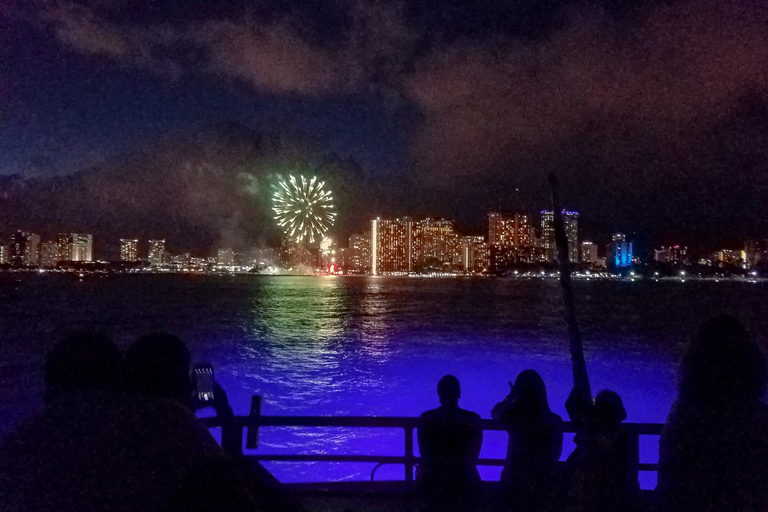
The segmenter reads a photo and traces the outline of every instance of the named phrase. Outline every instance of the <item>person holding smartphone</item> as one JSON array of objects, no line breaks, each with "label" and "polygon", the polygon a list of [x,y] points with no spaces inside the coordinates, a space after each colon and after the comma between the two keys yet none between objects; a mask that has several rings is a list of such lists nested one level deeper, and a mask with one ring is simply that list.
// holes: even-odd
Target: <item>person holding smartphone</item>
[{"label": "person holding smartphone", "polygon": [[128,389],[139,395],[172,400],[195,411],[212,406],[222,425],[222,448],[232,457],[240,454],[239,440],[234,424],[234,414],[224,390],[214,379],[214,371],[211,365],[197,365],[190,374],[191,356],[186,344],[176,336],[165,332],[156,332],[141,337],[128,348],[125,355],[127,371],[126,379]]},{"label": "person holding smartphone", "polygon": [[[205,482],[226,475],[233,487],[233,492],[237,495],[239,480],[258,500],[261,511],[291,511],[301,509],[290,497],[280,482],[259,463],[241,463],[242,439],[234,422],[234,414],[224,390],[215,380],[213,366],[206,364],[196,365],[190,372],[191,356],[184,342],[174,335],[162,331],[140,337],[125,353],[127,386],[135,394],[143,396],[174,401],[193,412],[211,406],[221,424],[221,447],[229,457],[229,463],[215,464],[208,468],[204,468],[189,481],[174,506],[173,510],[184,510],[199,509],[201,504],[205,502],[199,491],[206,487]],[[200,423],[201,435],[211,437],[206,428]],[[219,509],[211,506],[211,510]]]},{"label": "person holding smartphone", "polygon": [[[244,479],[208,431],[190,411],[188,397],[186,406],[174,400],[135,392],[126,393],[123,387],[124,359],[116,345],[103,333],[76,332],[55,345],[47,357],[44,371],[45,407],[0,442],[0,507],[4,512],[29,511],[83,512],[99,510],[160,512],[206,510],[253,511],[257,494],[242,483]],[[182,376],[190,381],[180,368],[176,385],[173,379],[146,384],[184,399]],[[197,504],[211,504],[205,509],[179,504],[182,498],[193,495]],[[165,380],[170,374],[158,372]]]}]

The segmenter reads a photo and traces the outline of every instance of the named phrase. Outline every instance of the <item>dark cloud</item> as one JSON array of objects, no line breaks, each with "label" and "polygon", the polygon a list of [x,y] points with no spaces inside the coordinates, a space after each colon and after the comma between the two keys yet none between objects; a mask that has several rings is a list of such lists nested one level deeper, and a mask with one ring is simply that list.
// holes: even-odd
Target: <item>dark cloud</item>
[{"label": "dark cloud", "polygon": [[763,107],[745,111],[744,102],[763,106],[768,82],[768,35],[765,31],[768,7],[747,2],[675,2],[641,12],[631,24],[620,21],[600,9],[563,10],[559,29],[545,38],[524,41],[500,35],[493,39],[463,38],[421,60],[409,78],[408,96],[425,116],[411,143],[412,168],[420,171],[431,187],[455,189],[457,183],[470,183],[482,191],[499,190],[493,200],[514,208],[526,203],[511,192],[521,184],[542,208],[547,202],[544,175],[552,170],[562,175],[571,205],[583,211],[585,224],[599,227],[604,235],[611,230],[638,228],[654,234],[673,233],[685,240],[738,243],[737,238],[768,232],[768,225],[757,213],[756,206],[768,200],[765,160],[760,158],[768,138]]},{"label": "dark cloud", "polygon": [[[476,2],[335,1],[320,9],[317,2],[244,4],[192,1],[185,10],[176,2],[155,2],[145,13],[125,0],[42,2],[42,18],[63,47],[92,57],[148,69],[177,80],[191,73],[244,84],[260,93],[307,102],[374,92],[396,107],[415,111],[405,129],[408,133],[409,166],[403,173],[380,180],[399,183],[403,191],[391,202],[379,200],[381,212],[435,211],[479,226],[483,208],[493,206],[539,208],[547,205],[543,173],[556,170],[569,185],[567,197],[598,230],[637,228],[702,233],[711,227],[723,240],[725,232],[753,233],[768,231],[764,220],[747,221],[768,198],[765,180],[765,95],[768,84],[768,8],[760,2],[700,0],[668,2],[587,2],[518,0],[486,6]],[[243,213],[215,213],[235,226],[243,222]],[[193,171],[211,176],[212,187],[216,170]],[[363,219],[367,209],[352,213]],[[196,198],[194,189],[184,197]]]},{"label": "dark cloud", "polygon": [[413,46],[415,34],[406,21],[404,8],[400,3],[356,1],[344,9],[345,29],[342,36],[327,37],[320,41],[300,23],[301,17],[291,13],[265,16],[256,9],[247,10],[236,17],[226,18],[215,16],[154,23],[141,16],[139,24],[118,15],[125,2],[82,2],[65,0],[51,4],[42,10],[41,16],[50,26],[58,40],[67,48],[90,56],[106,58],[121,63],[144,67],[174,77],[187,73],[203,72],[242,82],[261,92],[306,96],[339,95],[363,91],[379,82],[385,84],[399,73]]},{"label": "dark cloud", "polygon": [[768,84],[768,35],[764,30],[768,12],[765,7],[739,8],[736,2],[680,2],[649,12],[638,26],[621,25],[601,11],[584,9],[565,14],[565,26],[544,41],[521,42],[508,39],[459,41],[421,61],[409,82],[410,98],[421,107],[426,119],[424,129],[419,131],[413,153],[428,167],[467,172],[501,161],[516,147],[529,152],[531,144],[556,145],[573,135],[586,122],[609,123],[623,131],[640,129],[665,135],[674,144],[678,132],[693,126],[703,126],[728,114],[742,95],[765,91]]}]

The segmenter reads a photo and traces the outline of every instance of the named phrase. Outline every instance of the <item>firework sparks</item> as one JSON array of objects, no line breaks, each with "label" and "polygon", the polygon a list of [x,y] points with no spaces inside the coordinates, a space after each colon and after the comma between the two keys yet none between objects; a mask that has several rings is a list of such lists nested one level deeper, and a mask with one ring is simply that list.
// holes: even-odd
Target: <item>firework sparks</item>
[{"label": "firework sparks", "polygon": [[334,210],[332,192],[325,188],[325,182],[319,180],[315,177],[308,179],[303,176],[288,176],[287,179],[281,180],[277,185],[273,195],[273,204],[274,218],[282,229],[286,236],[298,243],[305,242],[312,243],[321,239],[335,221],[336,214]]}]

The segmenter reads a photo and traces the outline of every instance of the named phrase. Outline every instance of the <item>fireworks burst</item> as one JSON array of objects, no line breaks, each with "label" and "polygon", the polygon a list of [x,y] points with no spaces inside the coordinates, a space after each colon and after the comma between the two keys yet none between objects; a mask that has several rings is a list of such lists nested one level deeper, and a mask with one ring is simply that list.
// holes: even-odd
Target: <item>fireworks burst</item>
[{"label": "fireworks burst", "polygon": [[275,214],[274,218],[287,236],[298,243],[305,241],[313,244],[316,240],[320,240],[333,224],[336,216],[334,210],[332,194],[330,190],[325,189],[325,182],[317,180],[316,176],[308,180],[303,176],[289,176],[279,182],[273,195],[273,210]]}]

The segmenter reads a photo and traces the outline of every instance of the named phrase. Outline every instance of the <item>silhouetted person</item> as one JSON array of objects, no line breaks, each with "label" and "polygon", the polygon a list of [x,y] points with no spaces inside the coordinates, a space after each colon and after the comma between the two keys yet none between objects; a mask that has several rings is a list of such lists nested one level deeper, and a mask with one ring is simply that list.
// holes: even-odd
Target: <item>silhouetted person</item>
[{"label": "silhouetted person", "polygon": [[[242,439],[234,422],[234,415],[224,390],[218,383],[214,382],[214,399],[211,405],[221,423],[221,433],[222,447],[231,459],[229,463],[223,462],[200,469],[191,475],[184,488],[173,500],[173,510],[205,510],[203,503],[224,505],[219,500],[228,493],[233,501],[226,506],[237,510],[249,504],[249,497],[241,491],[246,488],[262,510],[293,510],[297,508],[288,497],[282,484],[258,462],[247,464],[236,461],[242,453]],[[128,348],[125,355],[127,388],[132,394],[175,402],[184,407],[193,410],[209,406],[193,398],[193,385],[190,376],[191,355],[185,343],[177,337],[167,332],[156,332],[141,337]],[[212,492],[217,486],[222,492]],[[205,490],[205,497],[200,493]]]},{"label": "silhouetted person", "polygon": [[545,385],[538,373],[533,370],[525,370],[519,374],[511,388],[510,394],[493,408],[492,417],[508,425],[509,440],[506,460],[500,481],[506,486],[506,500],[510,500],[515,506],[516,510],[542,510],[547,504],[553,491],[552,486],[555,476],[554,467],[560,456],[562,449],[562,419],[549,408]]},{"label": "silhouetted person", "polygon": [[482,430],[476,423],[480,418],[479,414],[459,408],[460,386],[458,379],[452,375],[446,375],[440,379],[437,389],[441,407],[424,412],[420,417],[421,423],[418,429],[419,450],[421,459],[417,471],[417,482],[432,508],[448,508],[458,510],[468,510],[472,508],[480,482],[480,478],[476,465],[482,443]]},{"label": "silhouetted person", "polygon": [[125,355],[127,388],[137,394],[173,400],[194,410],[209,406],[213,407],[222,426],[222,446],[227,453],[234,457],[241,453],[240,440],[233,423],[234,415],[224,389],[214,381],[214,400],[210,405],[197,400],[193,394],[194,387],[190,375],[191,356],[185,343],[177,337],[167,332],[156,332],[141,337],[128,348]]},{"label": "silhouetted person", "polygon": [[619,394],[609,390],[600,391],[593,401],[574,387],[566,403],[566,408],[578,431],[574,439],[577,447],[568,459],[570,479],[568,483],[570,509],[581,512],[599,512],[628,511],[635,508],[638,488],[636,469],[639,458],[639,449],[636,438],[620,425],[626,418],[626,412]]},{"label": "silhouetted person", "polygon": [[119,350],[111,340],[103,334],[92,332],[78,332],[68,337],[53,347],[46,360],[44,371],[44,402],[49,405],[55,399],[89,392],[118,393],[122,386],[124,374],[122,356]]},{"label": "silhouetted person", "polygon": [[141,337],[130,346],[125,354],[126,372],[126,383],[129,390],[141,395],[174,400],[187,407],[193,408],[193,388],[190,376],[191,355],[185,343],[177,337],[167,332],[155,332]]},{"label": "silhouetted person", "polygon": [[688,347],[681,363],[678,397],[671,409],[660,439],[658,489],[661,509],[671,511],[724,512],[768,510],[768,408],[761,400],[766,390],[766,360],[756,343],[749,338],[743,326],[732,316],[720,315],[704,323]]},{"label": "silhouetted person", "polygon": [[45,374],[46,406],[41,412],[11,433],[0,448],[0,507],[5,511],[54,511],[59,512],[92,511],[165,511],[171,498],[192,475],[225,458],[223,451],[187,408],[171,402],[127,395],[116,389],[122,374],[122,363],[119,352],[112,342],[101,334],[78,333],[59,343],[47,358]]}]

